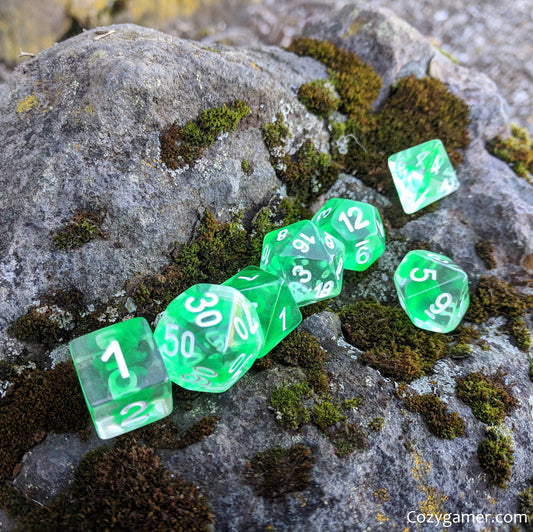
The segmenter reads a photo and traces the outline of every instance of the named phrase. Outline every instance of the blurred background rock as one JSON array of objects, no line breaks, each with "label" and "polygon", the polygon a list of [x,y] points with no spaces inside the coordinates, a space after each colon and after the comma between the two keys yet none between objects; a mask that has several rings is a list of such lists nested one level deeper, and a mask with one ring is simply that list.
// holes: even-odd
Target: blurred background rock
[{"label": "blurred background rock", "polygon": [[[114,23],[129,22],[154,28],[183,38],[237,45],[274,44],[284,46],[300,31],[305,12],[313,8],[313,2],[301,0],[42,0],[0,0],[0,82],[8,76],[11,69],[22,60],[20,52],[36,53],[58,41],[90,28]],[[509,103],[511,120],[533,132],[533,13],[530,0],[488,0],[466,3],[460,0],[373,0],[369,5],[388,8],[407,21],[440,48],[462,64],[483,71],[496,82]],[[331,0],[332,6],[344,3]]]}]

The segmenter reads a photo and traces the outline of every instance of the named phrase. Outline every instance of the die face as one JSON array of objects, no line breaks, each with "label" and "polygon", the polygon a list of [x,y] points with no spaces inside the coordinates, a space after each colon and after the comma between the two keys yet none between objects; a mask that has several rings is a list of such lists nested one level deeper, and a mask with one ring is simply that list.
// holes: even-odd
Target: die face
[{"label": "die face", "polygon": [[284,279],[298,306],[304,306],[325,299],[337,296],[341,292],[345,251],[344,244],[333,236],[323,231],[308,220],[304,220],[267,234],[264,240],[260,268],[278,276]]},{"label": "die face", "polygon": [[345,245],[345,259],[344,268],[349,270],[364,271],[374,263],[383,253],[385,249],[385,233],[382,221],[378,209],[369,204],[346,199],[332,198],[312,217],[312,222],[327,233],[335,237]]},{"label": "die face", "polygon": [[221,392],[226,390],[248,371],[262,349],[264,342],[264,335],[256,309],[240,292],[229,286],[206,284],[199,284],[191,287],[173,300],[162,315],[154,333],[155,342],[158,346],[172,381],[186,389],[207,392]]},{"label": "die face", "polygon": [[284,338],[302,322],[302,315],[286,283],[281,277],[265,271],[255,266],[249,266],[223,283],[240,291],[256,308],[264,334],[264,345],[257,358],[264,356],[270,351]]},{"label": "die face", "polygon": [[93,332],[73,340],[70,344],[70,351],[90,413],[100,438],[107,439],[135,429],[169,415],[172,409],[172,395],[169,377],[147,321],[143,318],[135,318]]},{"label": "die face", "polygon": [[435,139],[391,155],[388,160],[388,165],[403,208],[406,213],[411,214],[457,190],[459,183],[454,169],[450,161],[444,146],[440,140]]},{"label": "die face", "polygon": [[395,283],[401,305],[415,325],[426,330],[445,333],[454,330],[462,319],[469,305],[468,279],[466,273],[450,259],[443,255],[423,250],[416,250],[408,253],[400,263],[395,273],[394,278]]}]

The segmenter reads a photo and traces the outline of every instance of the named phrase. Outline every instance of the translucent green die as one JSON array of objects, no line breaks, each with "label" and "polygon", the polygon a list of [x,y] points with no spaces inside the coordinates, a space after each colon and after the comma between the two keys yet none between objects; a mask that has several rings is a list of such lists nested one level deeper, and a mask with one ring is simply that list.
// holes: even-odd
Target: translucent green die
[{"label": "translucent green die", "polygon": [[148,321],[139,317],[109,326],[75,339],[70,344],[70,351],[93,422],[100,438],[107,439],[127,432],[167,416],[172,410],[172,400],[171,385],[168,374],[156,345]]},{"label": "translucent green die", "polygon": [[411,214],[457,190],[459,183],[455,172],[442,142],[435,139],[391,155],[388,160],[388,165],[403,208],[406,213]]},{"label": "translucent green die", "polygon": [[401,305],[416,326],[430,331],[446,333],[455,329],[462,319],[469,305],[468,279],[466,273],[450,259],[443,255],[423,250],[417,250],[407,253],[397,268],[394,276],[394,280]]},{"label": "translucent green die", "polygon": [[328,234],[308,220],[303,220],[267,234],[264,240],[260,268],[281,277],[285,280],[297,304],[303,306],[325,299],[337,296],[341,292],[345,251],[344,244],[333,236]]},{"label": "translucent green die", "polygon": [[265,271],[255,266],[249,266],[223,283],[238,290],[253,304],[257,311],[265,337],[265,341],[258,358],[265,355],[293,330],[297,327],[302,320],[302,315],[286,283],[281,277]]},{"label": "translucent green die", "polygon": [[344,268],[357,271],[364,271],[370,266],[381,256],[385,249],[385,234],[381,217],[377,208],[369,204],[346,199],[332,198],[313,216],[312,222],[326,232],[343,242],[346,250]]},{"label": "translucent green die", "polygon": [[154,332],[154,336],[172,381],[186,389],[207,392],[224,392],[246,373],[262,350],[264,342],[264,335],[255,306],[237,290],[229,286],[209,284],[198,284],[191,287],[174,299],[163,313]]}]

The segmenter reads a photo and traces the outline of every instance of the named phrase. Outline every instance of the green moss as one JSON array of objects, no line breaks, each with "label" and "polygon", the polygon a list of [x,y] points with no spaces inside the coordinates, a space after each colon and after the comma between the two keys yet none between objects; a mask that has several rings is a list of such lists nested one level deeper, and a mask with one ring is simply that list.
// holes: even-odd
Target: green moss
[{"label": "green moss", "polygon": [[195,422],[182,434],[177,426],[167,419],[147,425],[130,434],[136,438],[142,440],[151,447],[170,449],[181,449],[199,442],[214,432],[219,418],[215,416],[206,416]]},{"label": "green moss", "polygon": [[288,193],[296,197],[300,202],[307,204],[330,188],[337,178],[340,171],[340,166],[332,161],[331,156],[327,153],[322,153],[317,150],[310,139],[306,139],[294,155],[289,155],[284,149],[285,141],[288,137],[288,129],[284,123],[282,115],[278,115],[275,123],[267,123],[262,126],[264,142],[269,151],[271,163],[276,172],[277,177],[286,184]]},{"label": "green moss", "polygon": [[288,449],[280,448],[268,449],[258,454],[246,464],[245,478],[259,496],[269,499],[274,499],[283,497],[290,493],[306,490],[309,484],[309,472],[314,467],[315,459],[308,448],[303,445],[295,445]]},{"label": "green moss", "polygon": [[447,352],[448,340],[444,335],[426,332],[414,326],[400,307],[392,308],[374,301],[361,301],[345,307],[340,314],[342,327],[346,340],[363,352],[360,359],[363,363],[368,364],[377,369],[385,376],[390,377],[397,381],[410,381],[427,373],[434,365],[436,361],[444,356]]},{"label": "green moss", "polygon": [[253,165],[247,159],[243,159],[241,162],[241,168],[243,172],[247,175],[251,175],[254,171]]},{"label": "green moss", "polygon": [[273,152],[277,149],[284,147],[286,142],[290,137],[289,129],[285,123],[282,114],[278,112],[275,122],[264,123],[262,126],[262,133],[265,144],[269,152]]},{"label": "green moss", "polygon": [[528,374],[531,381],[533,382],[533,360],[531,360],[529,366],[529,370]]},{"label": "green moss", "polygon": [[17,529],[22,531],[55,530],[133,530],[147,529],[160,531],[167,530],[183,530],[210,531],[213,519],[205,497],[194,485],[184,480],[180,476],[165,469],[152,448],[129,443],[124,446],[116,446],[111,450],[102,448],[89,452],[78,466],[72,487],[68,493],[59,496],[51,505],[37,509],[19,521]]},{"label": "green moss", "polygon": [[355,423],[345,423],[328,436],[334,447],[336,455],[340,458],[347,456],[357,450],[362,450],[366,449],[368,444],[367,433]]},{"label": "green moss", "polygon": [[290,222],[301,212],[290,200],[283,200],[274,210],[263,208],[252,221],[249,232],[242,226],[239,219],[229,223],[218,223],[211,211],[206,210],[194,237],[191,242],[180,245],[171,254],[172,262],[157,274],[148,276],[138,281],[128,289],[132,291],[138,314],[145,316],[150,322],[157,314],[165,309],[171,301],[187,288],[197,283],[221,283],[248,265],[259,264],[264,235]]},{"label": "green moss", "polygon": [[471,354],[471,347],[469,344],[457,343],[449,347],[449,357],[456,359],[461,359],[469,357]]},{"label": "green moss", "polygon": [[78,289],[56,291],[51,294],[41,295],[39,304],[30,308],[25,314],[17,319],[9,328],[9,333],[20,340],[34,344],[39,344],[46,349],[51,349],[60,343],[100,328],[108,324],[102,317],[106,317],[110,308],[116,311],[113,321],[127,313],[124,308],[119,309],[110,305],[101,305],[91,312],[87,312],[83,304],[83,295]]},{"label": "green moss", "polygon": [[377,97],[382,86],[382,82],[380,78],[370,66],[365,64],[354,54],[338,47],[329,42],[305,37],[297,37],[291,44],[288,49],[295,53],[312,57],[327,66],[330,79],[341,99],[340,110],[363,125],[366,121],[368,110]]},{"label": "green moss", "polygon": [[35,506],[32,502],[15,488],[10,482],[5,481],[0,483],[0,507],[6,512],[7,516],[12,518],[28,514]]},{"label": "green moss", "polygon": [[470,299],[470,305],[465,317],[466,320],[476,323],[481,323],[489,317],[493,317],[501,315],[510,318],[515,318],[523,316],[526,310],[527,306],[525,298],[518,293],[513,287],[506,282],[493,276],[482,276],[475,290]]},{"label": "green moss", "polygon": [[475,417],[481,421],[490,425],[494,425],[502,422],[518,403],[516,399],[504,382],[504,378],[506,374],[499,369],[495,374],[488,374],[484,372],[471,372],[464,376],[456,379],[457,384],[456,391],[458,397],[470,406]]},{"label": "green moss", "polygon": [[161,157],[166,166],[171,169],[177,169],[189,165],[193,165],[202,155],[204,149],[212,145],[221,134],[234,131],[242,118],[251,112],[249,106],[241,100],[228,104],[224,104],[220,107],[205,110],[200,113],[195,121],[190,121],[181,127],[175,122],[160,135]]},{"label": "green moss", "polygon": [[426,394],[420,395],[414,394],[410,394],[406,396],[405,405],[407,409],[420,414],[426,423],[430,431],[440,438],[453,439],[464,435],[465,429],[465,420],[456,412],[450,411],[447,405],[435,394]]},{"label": "green moss", "polygon": [[530,481],[530,486],[525,489],[519,493],[518,508],[518,512],[527,516],[526,530],[533,530],[533,477]]},{"label": "green moss", "polygon": [[328,399],[327,399],[314,406],[311,414],[313,423],[317,425],[323,432],[327,432],[328,428],[333,426],[338,423],[346,420],[346,416],[342,415],[339,406],[335,404]]},{"label": "green moss", "polygon": [[343,408],[347,410],[353,409],[358,407],[364,405],[364,400],[360,397],[352,397],[354,398],[345,399],[343,403]]},{"label": "green moss", "polygon": [[274,364],[281,364],[291,366],[297,366],[303,368],[306,374],[306,379],[313,392],[319,395],[326,394],[329,389],[329,380],[324,367],[327,358],[327,354],[321,346],[317,338],[305,331],[296,330],[279,344],[268,354],[260,360],[262,368],[273,367]]},{"label": "green moss", "polygon": [[306,107],[308,111],[320,117],[328,117],[330,113],[338,109],[340,101],[335,93],[332,85],[327,80],[319,79],[301,85],[298,91],[298,98],[302,104]]},{"label": "green moss", "polygon": [[356,173],[364,183],[385,195],[392,201],[392,205],[384,213],[392,227],[400,227],[408,221],[437,208],[435,203],[412,215],[406,215],[400,205],[394,185],[387,166],[387,160],[390,155],[426,141],[436,138],[442,139],[453,165],[457,166],[462,160],[461,150],[467,147],[469,143],[468,131],[469,117],[468,106],[448,91],[444,84],[437,79],[427,78],[421,79],[403,78],[393,87],[381,110],[367,116],[366,123],[362,124],[360,120],[348,119],[341,130],[334,132],[332,146],[334,159],[349,173]]},{"label": "green moss", "polygon": [[483,240],[478,242],[477,241],[475,248],[478,255],[483,261],[488,269],[492,269],[497,267],[497,262],[495,258],[495,250],[493,242],[489,240]]},{"label": "green moss", "polygon": [[83,430],[91,420],[71,361],[58,364],[53,370],[43,371],[38,369],[31,371],[27,370],[20,374],[13,372],[8,379],[12,384],[0,402],[0,425],[2,429],[2,437],[0,441],[0,481],[11,479],[14,469],[26,451],[44,438],[47,432],[63,432]]},{"label": "green moss", "polygon": [[269,400],[269,404],[276,411],[276,416],[281,423],[286,426],[295,429],[299,428],[302,424],[308,422],[311,417],[309,412],[303,402],[303,398],[313,392],[307,382],[288,385],[283,385],[275,389],[271,394]]},{"label": "green moss", "polygon": [[528,308],[528,297],[520,294],[508,283],[493,276],[482,276],[475,291],[471,295],[469,308],[465,316],[466,320],[476,323],[481,323],[490,317],[503,316],[508,319],[506,327],[507,332],[514,338],[518,347],[523,350],[527,350],[531,344],[531,337],[523,318]]},{"label": "green moss", "polygon": [[532,344],[530,332],[529,331],[524,320],[521,318],[515,318],[510,320],[508,324],[508,330],[511,335],[515,340],[518,348],[524,351],[528,351]]},{"label": "green moss", "polygon": [[101,228],[101,217],[93,213],[83,212],[77,213],[71,218],[66,226],[58,231],[51,239],[57,248],[62,250],[67,249],[78,248],[97,237],[105,238],[106,234]]},{"label": "green moss", "polygon": [[509,434],[506,434],[500,425],[495,427],[487,427],[485,430],[485,437],[480,443],[478,447],[478,458],[481,466],[489,478],[489,483],[494,484],[502,488],[507,488],[506,483],[511,477],[511,468],[514,462],[514,448],[512,438]]},{"label": "green moss", "polygon": [[532,176],[533,172],[533,142],[526,128],[521,128],[513,124],[511,128],[512,135],[506,139],[499,137],[487,143],[487,149],[490,153],[499,158],[508,164],[518,176],[526,178],[529,183],[533,184]]},{"label": "green moss", "polygon": [[374,418],[369,422],[368,427],[369,429],[375,432],[380,432],[383,428],[385,423],[383,418],[381,417],[377,417],[375,418]]}]

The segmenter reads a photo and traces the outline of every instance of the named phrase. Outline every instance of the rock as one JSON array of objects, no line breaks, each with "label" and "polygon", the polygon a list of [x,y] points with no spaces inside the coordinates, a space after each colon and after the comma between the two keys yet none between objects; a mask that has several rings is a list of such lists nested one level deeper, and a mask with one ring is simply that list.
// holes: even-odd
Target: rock
[{"label": "rock", "polygon": [[[272,121],[278,112],[286,114],[296,148],[305,136],[313,139],[317,147],[326,150],[328,134],[317,118],[307,113],[293,92],[302,83],[326,75],[322,65],[277,49],[249,50],[222,49],[215,51],[150,30],[129,25],[106,28],[115,32],[100,39],[105,32],[91,31],[46,50],[17,69],[7,84],[6,95],[0,104],[4,134],[0,143],[0,182],[4,193],[0,201],[2,215],[0,247],[0,337],[5,337],[6,326],[44,293],[75,287],[87,297],[86,303],[107,299],[135,275],[155,272],[169,260],[164,255],[170,244],[189,240],[196,222],[207,207],[217,214],[218,219],[227,222],[238,209],[257,210],[280,187],[262,140],[261,123]],[[253,111],[240,124],[238,130],[219,139],[193,167],[170,171],[161,160],[159,135],[175,121],[182,126],[205,109],[219,106],[243,98]],[[99,211],[106,238],[98,238],[75,250],[57,250],[52,237],[80,210]],[[248,176],[240,169],[243,158],[253,162],[254,173]]]},{"label": "rock", "polygon": [[[2,188],[0,240],[0,350],[14,360],[30,347],[7,336],[7,326],[46,292],[73,287],[82,292],[87,304],[100,305],[120,294],[129,312],[135,312],[122,287],[136,274],[154,274],[169,261],[164,252],[175,242],[189,241],[200,214],[209,207],[224,222],[239,208],[255,212],[284,189],[272,170],[260,126],[281,112],[292,134],[287,150],[294,154],[308,136],[322,151],[328,150],[329,134],[324,122],[308,114],[294,94],[301,83],[328,75],[323,65],[273,47],[204,49],[202,45],[131,25],[118,25],[84,33],[39,54],[17,69],[1,94],[0,184]],[[274,389],[307,378],[303,368],[279,366],[263,371],[252,370],[224,394],[204,394],[177,400],[170,419],[183,429],[206,416],[219,416],[215,431],[201,441],[179,450],[157,450],[167,468],[199,486],[207,494],[217,530],[402,530],[416,527],[409,519],[425,513],[506,514],[516,507],[517,496],[533,473],[530,463],[533,437],[532,384],[527,375],[529,355],[512,344],[501,317],[478,326],[482,340],[466,359],[439,359],[431,373],[410,383],[411,392],[439,394],[446,405],[465,419],[466,435],[452,440],[440,439],[430,432],[419,414],[406,411],[399,384],[360,362],[362,353],[344,340],[337,313],[330,310],[307,317],[302,326],[318,338],[327,350],[325,370],[329,376],[329,393],[347,418],[324,430],[312,421],[295,430],[281,426],[267,400]],[[374,269],[352,282],[332,304],[333,310],[367,296],[398,306],[391,275],[413,239],[423,240],[434,250],[448,254],[465,269],[473,281],[488,270],[474,250],[478,240],[490,239],[495,246],[500,278],[522,280],[525,294],[533,250],[533,188],[485,151],[484,141],[507,130],[506,109],[492,82],[444,60],[422,37],[388,12],[350,5],[334,9],[327,4],[302,7],[304,34],[327,39],[357,53],[386,79],[378,108],[391,83],[403,75],[436,75],[471,106],[471,142],[457,171],[462,187],[439,204],[438,209],[389,232],[386,251]],[[494,372],[501,366],[518,405],[503,422],[514,436],[515,462],[507,489],[489,486],[476,454],[485,427],[455,394],[455,378],[480,369]],[[174,120],[181,126],[204,110],[237,100],[244,100],[252,109],[235,130],[220,137],[195,164],[171,171],[161,160],[159,136]],[[74,466],[97,441],[93,432],[87,448],[73,435],[50,435],[26,454],[15,486],[46,504],[69,485]],[[271,500],[258,495],[246,480],[247,463],[265,449],[306,445],[316,460],[306,490]],[[102,234],[76,250],[56,250],[52,238],[80,208],[102,212]],[[345,174],[316,204],[338,192],[355,199],[369,198],[387,208],[389,200],[365,187],[358,177]],[[358,449],[339,457],[333,437],[346,421],[357,436]],[[50,353],[55,364],[67,355],[64,344]],[[249,176],[240,169],[242,159],[253,161],[254,173]],[[309,396],[307,407],[325,399]],[[469,524],[449,530],[475,530]]]},{"label": "rock", "polygon": [[49,504],[56,498],[58,494],[67,490],[72,482],[75,470],[83,456],[92,449],[101,445],[101,441],[94,435],[88,442],[82,442],[76,435],[62,434],[49,434],[43,442],[36,446],[23,457],[21,473],[15,479],[14,486],[23,493],[30,493],[33,500],[40,504]]}]

